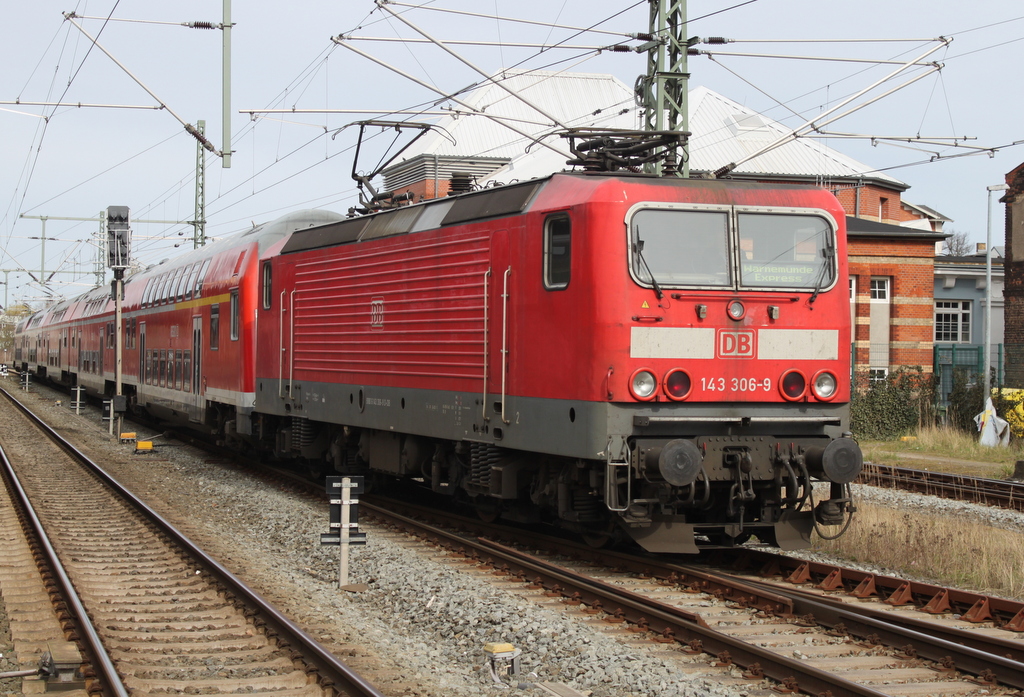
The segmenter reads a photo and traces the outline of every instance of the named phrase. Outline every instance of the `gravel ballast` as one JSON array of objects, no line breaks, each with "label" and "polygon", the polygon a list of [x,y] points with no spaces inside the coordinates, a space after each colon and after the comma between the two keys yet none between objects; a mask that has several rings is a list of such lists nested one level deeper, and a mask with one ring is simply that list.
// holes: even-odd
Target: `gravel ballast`
[{"label": "gravel ballast", "polygon": [[[66,398],[35,386],[26,403],[76,440],[111,473],[204,548],[354,668],[392,676],[390,683],[378,679],[378,686],[387,695],[444,695],[469,696],[502,694],[484,666],[483,645],[488,642],[508,642],[523,650],[521,684],[511,689],[533,692],[532,682],[560,681],[594,697],[736,695],[736,688],[715,683],[719,675],[698,660],[651,642],[638,643],[600,630],[566,612],[561,604],[540,604],[442,561],[440,553],[425,553],[399,535],[367,525],[368,545],[351,549],[350,582],[368,584],[368,591],[344,594],[337,589],[338,549],[319,545],[319,534],[328,530],[328,503],[265,481],[175,441],[158,439],[155,456],[131,456],[131,447],[112,443],[93,408],[77,417],[53,401]],[[900,492],[857,486],[855,496],[883,505],[938,510],[1017,530],[1024,529],[1024,514]]]}]

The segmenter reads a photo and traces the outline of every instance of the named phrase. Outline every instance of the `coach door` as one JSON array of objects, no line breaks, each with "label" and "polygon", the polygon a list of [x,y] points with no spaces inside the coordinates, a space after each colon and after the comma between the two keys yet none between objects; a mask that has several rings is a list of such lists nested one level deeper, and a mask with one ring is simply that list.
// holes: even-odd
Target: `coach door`
[{"label": "coach door", "polygon": [[140,391],[144,390],[143,386],[147,384],[147,380],[148,376],[146,372],[147,365],[146,352],[146,323],[142,321],[139,325],[139,350],[138,354],[139,358],[137,385]]},{"label": "coach door", "polygon": [[511,354],[511,336],[510,299],[513,271],[510,260],[508,233],[504,230],[493,232],[491,242],[491,262],[486,281],[489,286],[485,311],[485,344],[488,353],[485,363],[484,389],[485,419],[509,423],[511,410],[507,397],[509,389],[508,381],[510,361],[515,358]]},{"label": "coach door", "polygon": [[192,422],[202,422],[205,397],[202,381],[202,316],[193,316],[192,343],[191,390],[189,401],[189,417]]}]

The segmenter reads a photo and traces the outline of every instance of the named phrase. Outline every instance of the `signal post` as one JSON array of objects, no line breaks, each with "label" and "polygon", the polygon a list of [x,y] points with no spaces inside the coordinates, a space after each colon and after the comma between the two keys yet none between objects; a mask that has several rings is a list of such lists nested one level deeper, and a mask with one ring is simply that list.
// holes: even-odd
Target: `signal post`
[{"label": "signal post", "polygon": [[126,411],[126,401],[123,395],[122,378],[123,338],[123,328],[122,307],[125,271],[129,265],[130,245],[131,241],[130,210],[127,206],[108,206],[107,211],[107,239],[108,267],[113,271],[114,279],[111,285],[111,290],[115,304],[115,394],[111,403],[110,416],[110,434],[114,435],[116,419],[116,433],[120,434],[124,412]]}]

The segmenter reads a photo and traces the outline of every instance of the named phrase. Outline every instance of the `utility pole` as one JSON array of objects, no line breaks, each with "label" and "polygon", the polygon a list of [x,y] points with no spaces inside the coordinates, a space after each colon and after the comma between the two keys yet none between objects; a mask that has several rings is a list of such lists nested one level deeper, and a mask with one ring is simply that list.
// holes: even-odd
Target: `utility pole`
[{"label": "utility pole", "polygon": [[[205,245],[206,241],[205,232],[206,221],[205,216],[205,175],[206,171],[204,149],[200,142],[197,146],[195,203],[195,211],[194,220],[190,222],[194,229],[193,242],[196,249]],[[205,134],[205,120],[198,120],[197,129],[200,134]],[[224,157],[224,167],[228,166],[228,155]]]},{"label": "utility pole", "polygon": [[222,29],[222,92],[223,96],[222,109],[222,168],[231,168],[231,31],[232,27],[231,14],[231,0],[223,0]]},{"label": "utility pole", "polygon": [[[647,73],[637,80],[636,92],[643,105],[644,129],[648,131],[688,131],[688,71],[687,52],[691,41],[687,40],[686,0],[649,0],[650,8],[649,32],[653,38],[641,48],[646,48],[648,53]],[[689,177],[689,146],[684,142],[682,150],[682,162],[677,174],[683,177]],[[649,172],[661,175],[662,171],[662,161],[647,165]]]}]

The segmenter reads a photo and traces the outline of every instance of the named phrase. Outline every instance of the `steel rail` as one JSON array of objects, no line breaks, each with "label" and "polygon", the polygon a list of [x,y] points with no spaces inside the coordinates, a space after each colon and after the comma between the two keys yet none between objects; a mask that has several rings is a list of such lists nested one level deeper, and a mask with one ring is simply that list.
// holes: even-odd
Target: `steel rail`
[{"label": "steel rail", "polygon": [[[517,541],[576,558],[637,573],[641,576],[713,594],[721,599],[760,609],[782,617],[813,616],[817,624],[904,651],[910,646],[919,657],[953,665],[958,670],[981,676],[988,671],[1002,684],[1024,688],[1024,646],[1017,642],[859,605],[851,605],[820,594],[761,581],[745,581],[701,567],[593,548],[563,539],[517,530],[515,536]],[[816,582],[831,590],[856,589],[864,579],[876,582],[875,589],[899,589],[909,582],[887,577],[878,577],[825,564],[809,564],[800,560],[757,550],[714,551],[709,555],[730,563],[736,568],[757,567],[763,575],[780,575],[792,582]],[[940,598],[928,611],[953,612],[958,606],[966,617],[970,608],[986,603],[995,605],[997,613],[1015,615],[1021,605],[972,593],[913,583],[902,592],[905,597],[919,596],[919,610],[925,607],[924,599]],[[459,517],[457,524],[485,534],[508,537],[509,529]],[[401,507],[441,520],[455,519],[448,513],[402,503]],[[953,604],[944,604],[941,600],[951,598]]]},{"label": "steel rail", "polygon": [[[924,622],[913,628],[873,616],[857,607],[827,602],[793,594],[797,613],[813,617],[815,623],[832,628],[842,625],[849,634],[891,647],[902,647],[908,658],[924,658],[935,661],[953,660],[947,667],[994,679],[1001,685],[1019,688],[1024,687],[1024,663],[986,650],[970,647],[956,642],[965,634],[948,627],[943,633],[954,640],[937,637]],[[642,599],[636,609],[643,611],[644,607],[659,621],[672,621],[662,616],[664,609],[673,607],[645,599],[609,585],[606,590],[612,599],[616,593],[626,602],[636,602],[636,598]],[[723,646],[733,656],[742,656],[744,649],[750,653],[751,646],[730,637],[730,643]],[[716,641],[728,636],[717,632],[719,638],[702,635],[701,641],[714,649]],[[495,548],[518,556],[524,560],[532,560],[531,556],[494,544]],[[542,562],[554,569],[561,568],[547,562]],[[798,679],[803,689],[804,677]],[[608,585],[598,581],[590,581],[595,584]]]},{"label": "steel rail", "polygon": [[[791,599],[759,584],[750,584],[739,579],[690,567],[667,565],[661,560],[587,546],[570,540],[521,529],[514,529],[515,539],[517,543],[531,545],[561,554],[628,571],[642,577],[655,578],[662,581],[713,595],[723,600],[777,615],[793,614],[793,604]],[[476,535],[487,536],[498,540],[508,538],[513,531],[506,527],[460,516],[449,512],[378,496],[363,495],[361,503],[369,503],[421,519],[433,520],[443,525],[455,525],[473,530]]]},{"label": "steel rail", "polygon": [[871,463],[866,463],[857,483],[893,488],[988,505],[993,505],[1014,510],[1024,510],[1024,483],[1020,482],[975,477],[968,475],[948,473],[891,466]]},{"label": "steel rail", "polygon": [[757,569],[756,573],[763,577],[779,576],[792,583],[809,583],[823,590],[844,591],[855,597],[865,598],[875,596],[893,607],[911,605],[928,614],[957,613],[966,621],[976,623],[990,621],[1009,631],[1024,632],[1024,603],[946,587],[851,569],[821,562],[809,561],[749,548],[737,548],[733,550],[716,550],[708,556],[714,565],[739,571]]},{"label": "steel rail", "polygon": [[[61,600],[65,603],[71,620],[78,631],[87,653],[85,659],[96,672],[102,692],[108,697],[128,697],[129,694],[86,611],[51,542],[4,449],[0,445],[0,464],[10,490],[22,510],[35,538],[34,542],[45,557],[45,563],[60,589]],[[5,390],[4,395],[11,398]]]},{"label": "steel rail", "polygon": [[766,677],[791,685],[795,682],[800,691],[816,695],[828,691],[835,697],[880,697],[882,693],[759,646],[750,644],[708,627],[700,615],[586,576],[485,539],[472,540],[367,503],[360,502],[374,516],[394,525],[428,537],[443,545],[472,555],[471,560],[500,569],[501,573],[517,577],[550,595],[585,604],[594,609],[614,613],[615,618],[663,635],[666,641],[689,643],[693,653],[706,652],[723,658],[722,665],[733,662],[748,669],[751,679]]},{"label": "steel rail", "polygon": [[[983,665],[976,664],[977,655],[972,652],[979,652],[995,658],[998,666],[1013,671],[1008,680],[1001,675],[1000,682],[1019,688],[1024,686],[1024,646],[1019,642],[939,624],[892,612],[859,605],[852,605],[832,597],[798,588],[780,589],[774,584],[754,581],[754,585],[763,585],[793,600],[797,615],[813,615],[818,622],[833,628],[841,622],[850,633],[863,638],[887,630],[877,622],[900,627],[941,640],[945,645],[936,644],[941,650],[928,653],[918,650],[918,654],[933,660],[939,660],[948,655],[955,659],[957,669],[976,674],[993,667],[987,663]],[[972,651],[961,660],[956,659],[954,652],[964,647]],[[866,618],[867,623],[862,623],[861,618]]]},{"label": "steel rail", "polygon": [[258,625],[263,626],[268,636],[274,637],[281,648],[292,648],[310,665],[315,667],[320,676],[320,686],[356,697],[385,697],[372,684],[337,658],[261,596],[210,556],[150,507],[23,405],[12,397],[7,391],[0,388],[5,396],[59,447],[80,462],[134,507],[211,574],[226,590],[225,596],[227,600],[237,599],[256,615]]}]

